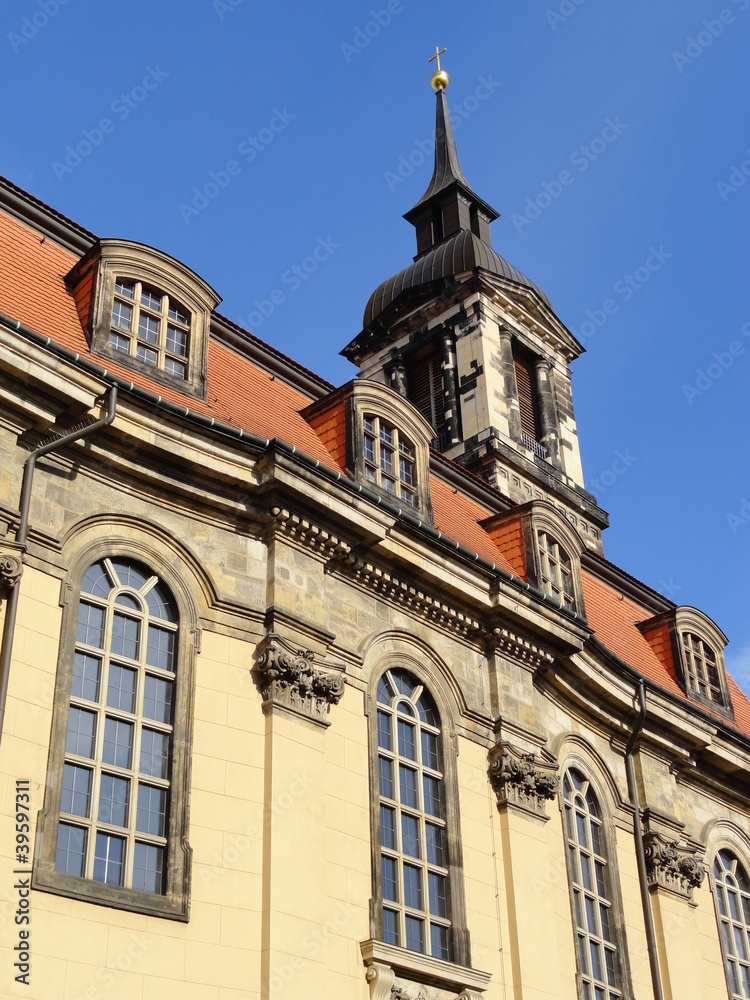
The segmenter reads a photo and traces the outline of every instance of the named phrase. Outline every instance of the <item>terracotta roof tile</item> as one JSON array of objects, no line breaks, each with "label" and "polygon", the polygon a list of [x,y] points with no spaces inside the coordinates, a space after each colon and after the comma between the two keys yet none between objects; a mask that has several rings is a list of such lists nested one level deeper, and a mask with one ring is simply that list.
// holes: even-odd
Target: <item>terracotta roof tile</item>
[{"label": "terracotta roof tile", "polygon": [[431,480],[431,494],[436,528],[462,545],[510,573],[514,572],[511,566],[478,522],[493,513],[470,498],[456,492],[454,488],[433,476]]}]

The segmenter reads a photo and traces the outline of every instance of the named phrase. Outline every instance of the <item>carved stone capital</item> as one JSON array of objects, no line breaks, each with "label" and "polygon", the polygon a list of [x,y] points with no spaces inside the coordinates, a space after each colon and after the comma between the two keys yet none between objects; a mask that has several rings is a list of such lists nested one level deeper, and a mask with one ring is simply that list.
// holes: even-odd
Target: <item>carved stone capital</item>
[{"label": "carved stone capital", "polygon": [[647,830],[644,834],[644,850],[648,875],[649,886],[653,888],[660,887],[692,900],[693,890],[701,885],[705,876],[705,869],[696,856],[696,849],[688,844],[681,844],[676,840],[671,840],[652,830]]},{"label": "carved stone capital", "polygon": [[391,986],[391,1000],[427,1000],[426,996],[422,990],[415,994],[411,993],[404,988],[399,986]]},{"label": "carved stone capital", "polygon": [[21,577],[23,570],[23,566],[20,554],[3,550],[0,553],[0,585],[9,590],[15,587]]},{"label": "carved stone capital", "polygon": [[395,972],[391,967],[374,961],[366,970],[366,979],[369,985],[370,993],[370,1000],[391,1000],[393,984],[395,979]]},{"label": "carved stone capital", "polygon": [[314,654],[311,650],[298,649],[275,633],[269,633],[258,646],[257,669],[261,691],[264,698],[264,710],[277,706],[325,726],[330,724],[327,719],[331,704],[338,704],[344,694],[345,682],[341,674],[322,670],[314,664]]},{"label": "carved stone capital", "polygon": [[488,773],[491,784],[496,793],[499,807],[513,806],[546,820],[546,801],[556,797],[559,785],[556,760],[544,751],[540,754],[527,753],[514,747],[506,741],[500,741],[490,749],[488,757],[489,763]]}]

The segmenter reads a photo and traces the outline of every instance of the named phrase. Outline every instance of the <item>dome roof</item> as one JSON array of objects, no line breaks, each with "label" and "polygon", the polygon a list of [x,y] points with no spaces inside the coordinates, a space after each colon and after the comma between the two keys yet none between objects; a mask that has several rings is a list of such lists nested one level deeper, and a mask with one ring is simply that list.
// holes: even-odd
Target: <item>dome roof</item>
[{"label": "dome roof", "polygon": [[381,283],[370,296],[365,309],[363,320],[363,330],[404,291],[422,285],[476,268],[498,275],[533,291],[551,308],[549,301],[542,291],[523,274],[494,251],[492,247],[468,230],[460,230],[393,276]]}]

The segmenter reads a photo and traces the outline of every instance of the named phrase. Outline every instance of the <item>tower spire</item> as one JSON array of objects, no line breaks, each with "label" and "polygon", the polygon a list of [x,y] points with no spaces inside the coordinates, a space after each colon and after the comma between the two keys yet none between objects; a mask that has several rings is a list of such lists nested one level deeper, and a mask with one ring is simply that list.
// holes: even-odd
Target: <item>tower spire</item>
[{"label": "tower spire", "polygon": [[431,83],[436,92],[435,156],[433,174],[426,191],[417,203],[403,217],[417,229],[417,257],[424,255],[445,239],[461,230],[470,231],[489,245],[491,241],[488,224],[500,215],[472,190],[461,168],[445,90],[449,83],[448,73],[440,67],[440,56],[447,50],[436,47],[435,54],[429,61],[436,61],[438,67],[431,77]]}]

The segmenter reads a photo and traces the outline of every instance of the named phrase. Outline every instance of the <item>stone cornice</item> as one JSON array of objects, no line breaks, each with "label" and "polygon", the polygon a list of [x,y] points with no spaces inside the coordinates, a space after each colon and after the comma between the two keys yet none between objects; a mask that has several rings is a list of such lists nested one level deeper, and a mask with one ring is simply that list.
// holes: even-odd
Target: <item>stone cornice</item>
[{"label": "stone cornice", "polygon": [[257,647],[257,673],[260,687],[264,700],[263,709],[268,712],[276,708],[298,715],[322,726],[330,725],[327,717],[331,705],[339,704],[345,689],[344,674],[320,669],[315,663],[315,657],[312,651],[297,648],[276,633],[268,633]]},{"label": "stone cornice", "polygon": [[546,802],[555,798],[559,785],[558,767],[556,759],[544,749],[538,754],[525,752],[505,741],[499,741],[488,753],[488,773],[490,782],[496,793],[498,808],[514,807],[546,821]]},{"label": "stone cornice", "polygon": [[495,650],[507,657],[518,662],[523,666],[534,670],[551,666],[554,662],[554,656],[546,650],[506,628],[497,627],[492,630],[492,644]]},{"label": "stone cornice", "polygon": [[276,527],[286,537],[313,551],[327,559],[340,558],[351,552],[351,546],[334,534],[323,529],[309,520],[280,507],[273,507],[270,512]]}]

